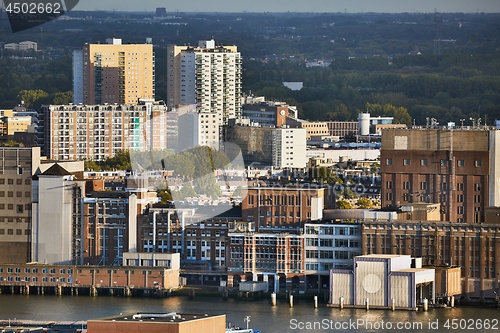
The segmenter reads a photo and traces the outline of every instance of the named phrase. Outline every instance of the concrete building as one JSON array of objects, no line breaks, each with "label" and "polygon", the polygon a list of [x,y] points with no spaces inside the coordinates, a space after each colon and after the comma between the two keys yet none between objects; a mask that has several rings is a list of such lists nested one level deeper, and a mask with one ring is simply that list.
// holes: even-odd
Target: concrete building
[{"label": "concrete building", "polygon": [[286,128],[277,128],[273,130],[273,140],[272,151],[273,167],[280,168],[305,168],[308,160],[306,156],[306,129]]},{"label": "concrete building", "polygon": [[127,332],[169,333],[190,333],[194,332],[215,333],[224,333],[226,330],[226,315],[192,314],[185,314],[171,313],[146,313],[128,314],[97,319],[87,320],[87,333]]},{"label": "concrete building", "polygon": [[367,303],[369,307],[384,308],[390,308],[394,302],[395,308],[410,309],[416,309],[418,304],[422,302],[423,298],[427,298],[431,304],[435,301],[434,287],[435,269],[424,269],[417,265],[412,267],[412,258],[408,255],[376,255],[357,256],[353,260],[353,270],[331,269],[330,296],[329,305],[339,305],[342,297],[345,306],[366,307]]},{"label": "concrete building", "polygon": [[464,129],[436,128],[420,128],[418,129],[388,129],[383,131],[382,139],[381,158],[382,196],[381,201],[382,207],[402,205],[414,202],[439,203],[441,207],[441,221],[484,223],[486,207],[500,206],[500,193],[496,191],[500,170],[500,131],[486,128]]},{"label": "concrete building", "polygon": [[372,221],[360,221],[362,229],[362,254],[380,254],[409,255],[422,258],[422,266],[461,267],[461,295],[465,300],[495,298],[495,293],[500,294],[500,224],[487,224],[436,222],[422,222],[418,221],[412,222],[404,220],[396,221]]},{"label": "concrete building", "polygon": [[224,141],[233,143],[240,148],[245,166],[250,166],[253,164],[261,164],[264,166],[270,166],[273,162],[272,156],[273,142],[273,128],[266,126],[240,126],[224,126],[223,131]]},{"label": "concrete building", "polygon": [[95,296],[99,294],[127,296],[138,295],[149,295],[155,293],[163,294],[166,290],[179,288],[179,270],[172,260],[171,267],[167,266],[148,267],[144,269],[133,266],[121,266],[55,265],[36,263],[14,264],[0,264],[0,291],[4,292],[8,290],[13,294],[47,294],[60,295],[64,294],[75,295],[88,295]]},{"label": "concrete building", "polygon": [[0,147],[0,261],[2,263],[24,263],[31,260],[31,236],[32,210],[32,178],[38,170],[41,163],[40,156],[40,148],[14,148]]},{"label": "concrete building", "polygon": [[216,113],[220,115],[223,124],[227,124],[229,119],[241,117],[242,55],[237,50],[237,46],[216,46],[214,39],[205,41],[200,41],[197,47],[172,45],[168,49],[167,59],[168,63],[167,72],[167,104],[169,109],[183,105],[195,105],[197,113]]},{"label": "concrete building", "polygon": [[274,127],[281,127],[287,123],[287,118],[290,116],[289,107],[286,103],[280,102],[275,102],[267,101],[269,102],[264,102],[248,104],[244,104],[242,107],[242,117],[249,119],[251,124],[258,124],[259,126]]},{"label": "concrete building", "polygon": [[314,122],[298,119],[286,118],[286,125],[292,128],[301,128],[306,129],[306,140],[311,140],[311,136],[329,136],[330,132],[328,128],[327,122]]},{"label": "concrete building", "polygon": [[363,136],[367,136],[371,134],[377,134],[374,129],[378,125],[388,125],[393,123],[393,117],[380,117],[382,116],[375,117],[371,117],[370,113],[361,113],[358,115],[359,129],[359,135]]},{"label": "concrete building", "polygon": [[195,111],[193,112],[189,112],[179,116],[178,121],[178,150],[180,151],[199,146],[208,146],[215,149],[219,149],[220,143],[220,127],[222,123],[222,116],[220,113],[210,112],[199,112]]},{"label": "concrete building", "polygon": [[32,123],[32,117],[28,116],[5,116],[0,118],[0,125],[1,135],[6,136],[11,136],[18,132],[27,132],[30,127],[31,127]]},{"label": "concrete building", "polygon": [[76,181],[75,176],[59,165],[55,163],[51,168],[36,176],[33,182],[33,220],[31,232],[32,238],[32,261],[50,264],[80,264],[83,256],[82,246],[81,201],[85,192],[83,183]]},{"label": "concrete building", "polygon": [[328,135],[331,136],[336,136],[340,137],[353,136],[359,133],[359,122],[353,121],[326,121],[329,133]]},{"label": "concrete building", "polygon": [[110,103],[127,104],[137,104],[139,99],[155,99],[154,74],[155,68],[153,44],[122,44],[122,39],[110,38],[103,44],[85,44],[82,49],[74,51],[73,60],[74,104],[82,103],[88,105]]},{"label": "concrete building", "polygon": [[57,160],[90,160],[101,161],[114,156],[118,151],[129,150],[134,151],[159,150],[167,148],[167,135],[166,131],[167,115],[166,106],[161,102],[154,102],[150,100],[142,100],[140,104],[114,105],[54,105],[42,106],[39,119],[38,134],[43,140],[43,154],[49,158]]}]

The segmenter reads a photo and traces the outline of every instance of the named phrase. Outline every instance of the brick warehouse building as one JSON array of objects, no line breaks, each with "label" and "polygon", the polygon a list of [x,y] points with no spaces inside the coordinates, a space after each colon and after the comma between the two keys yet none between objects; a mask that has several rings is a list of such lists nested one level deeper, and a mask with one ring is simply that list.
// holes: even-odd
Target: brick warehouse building
[{"label": "brick warehouse building", "polygon": [[361,242],[363,254],[393,254],[410,255],[414,257],[421,257],[423,266],[442,266],[449,267],[460,266],[462,273],[462,294],[465,299],[476,299],[495,298],[500,292],[500,224],[485,224],[437,222],[426,222],[394,221],[388,222],[374,221],[361,222],[361,230],[362,238]]},{"label": "brick warehouse building", "polygon": [[415,202],[441,203],[441,220],[455,222],[485,222],[485,207],[500,206],[500,192],[495,191],[497,180],[500,174],[500,132],[486,127],[452,129],[448,128],[388,129],[383,131],[382,139],[381,158],[382,195],[381,200],[382,207],[403,205]]},{"label": "brick warehouse building", "polygon": [[249,187],[246,198],[242,201],[242,221],[255,222],[256,231],[279,230],[299,228],[304,222],[321,220],[323,216],[323,209],[332,205],[332,201],[334,201],[334,194],[330,193],[329,189],[309,187],[270,187]]}]

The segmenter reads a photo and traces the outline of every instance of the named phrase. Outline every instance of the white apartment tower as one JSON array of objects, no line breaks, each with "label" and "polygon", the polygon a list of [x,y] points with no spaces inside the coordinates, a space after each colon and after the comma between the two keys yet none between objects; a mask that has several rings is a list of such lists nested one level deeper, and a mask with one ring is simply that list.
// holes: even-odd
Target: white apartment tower
[{"label": "white apartment tower", "polygon": [[277,128],[273,130],[272,139],[272,163],[275,168],[305,168],[307,163],[306,150],[306,128],[291,128],[283,127],[281,128]]},{"label": "white apartment tower", "polygon": [[221,115],[223,124],[227,124],[228,120],[240,116],[241,110],[242,58],[236,46],[216,46],[215,41],[212,39],[207,41],[200,41],[198,47],[172,45],[168,50],[168,67],[167,104],[170,109],[183,105],[188,105],[192,104],[196,106],[196,111],[200,113],[217,113]]}]

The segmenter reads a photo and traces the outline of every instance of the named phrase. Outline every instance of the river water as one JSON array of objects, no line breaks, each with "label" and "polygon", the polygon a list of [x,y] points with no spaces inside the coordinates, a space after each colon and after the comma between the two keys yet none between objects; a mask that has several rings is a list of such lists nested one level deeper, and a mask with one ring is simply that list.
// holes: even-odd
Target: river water
[{"label": "river water", "polygon": [[459,307],[452,309],[431,309],[427,312],[374,310],[346,309],[333,309],[321,304],[315,309],[312,301],[302,300],[295,302],[293,309],[284,301],[272,306],[268,300],[255,301],[225,300],[218,298],[197,298],[193,300],[187,297],[155,298],[139,298],[71,296],[31,295],[18,295],[2,294],[0,298],[0,319],[17,319],[67,321],[76,321],[120,314],[142,312],[215,313],[213,314],[226,313],[228,323],[244,326],[244,316],[250,316],[250,327],[260,329],[262,333],[302,332],[398,332],[402,330],[412,332],[441,332],[446,331],[479,332],[500,332],[500,310],[493,308]]}]

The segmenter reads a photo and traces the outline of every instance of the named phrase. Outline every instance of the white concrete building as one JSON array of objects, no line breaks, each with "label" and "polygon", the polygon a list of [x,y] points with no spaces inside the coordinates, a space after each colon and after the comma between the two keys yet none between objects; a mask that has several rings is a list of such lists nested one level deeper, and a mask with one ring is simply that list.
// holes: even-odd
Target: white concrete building
[{"label": "white concrete building", "polygon": [[361,246],[361,232],[360,225],[356,224],[316,224],[306,223],[304,226],[304,232],[305,266],[306,274],[323,274],[327,275],[332,268],[347,268],[352,267],[353,263],[352,259],[362,253]]},{"label": "white concrete building", "polygon": [[44,141],[43,154],[49,158],[57,160],[94,160],[99,161],[113,156],[119,151],[125,150],[142,151],[167,148],[167,134],[166,130],[167,118],[166,106],[161,103],[147,100],[140,105],[56,105],[42,106],[40,117],[43,121],[38,127],[38,134]]},{"label": "white concrete building", "polygon": [[330,275],[330,297],[329,304],[338,306],[342,301],[345,306],[366,307],[386,308],[415,309],[426,298],[430,304],[434,303],[435,297],[435,269],[421,269],[421,261],[412,259],[410,255],[383,255],[372,254],[354,257],[353,270],[346,270],[332,269]]},{"label": "white concrete building", "polygon": [[306,154],[306,129],[300,128],[277,128],[273,130],[272,157],[273,162],[272,165],[277,168],[305,168],[308,161]]},{"label": "white concrete building", "polygon": [[58,164],[55,164],[37,177],[33,184],[33,202],[32,248],[32,261],[51,264],[74,264],[77,251],[80,256],[81,239],[82,227],[79,222],[81,213],[81,200],[84,186],[83,182],[77,182],[72,174]]},{"label": "white concrete building", "polygon": [[236,118],[241,112],[241,98],[242,58],[236,46],[216,46],[214,39],[206,41],[200,41],[198,47],[172,45],[168,48],[167,89],[167,104],[170,109],[182,105],[194,104],[198,112],[221,114],[223,123],[227,125],[228,119]]},{"label": "white concrete building", "polygon": [[203,112],[189,112],[191,113],[186,113],[178,117],[178,151],[181,151],[198,146],[208,146],[219,150],[220,134],[220,128],[222,121],[221,113]]}]

